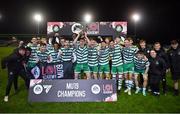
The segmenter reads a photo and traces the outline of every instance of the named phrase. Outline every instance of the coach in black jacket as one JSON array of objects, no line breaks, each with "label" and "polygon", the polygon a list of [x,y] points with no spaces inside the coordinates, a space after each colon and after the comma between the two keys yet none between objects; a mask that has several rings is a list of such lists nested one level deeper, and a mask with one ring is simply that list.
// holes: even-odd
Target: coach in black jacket
[{"label": "coach in black jacket", "polygon": [[[27,71],[27,67],[26,69],[27,65],[26,67],[28,61],[32,50],[30,47],[26,47],[25,57],[24,55],[22,61],[22,62],[21,66],[22,64],[21,68],[22,66],[22,73],[25,71],[27,78],[30,79],[30,77],[28,77]],[[18,89],[18,76],[14,78],[14,88],[17,93],[18,91],[17,92]],[[21,49],[22,46],[17,47],[19,48],[14,49],[14,53],[18,53],[20,47]],[[30,81],[30,80],[29,79],[29,81]]]},{"label": "coach in black jacket", "polygon": [[[168,56],[165,52],[161,47],[161,44],[158,42],[157,41],[154,45],[154,48],[156,52],[158,57],[159,57],[165,61],[166,69],[166,71],[169,67],[169,63]],[[163,75],[162,73],[162,77],[161,82],[162,80],[163,94],[167,95],[166,94],[167,89],[166,78],[166,73],[165,71]]]},{"label": "coach in black jacket", "polygon": [[19,75],[22,77],[25,82],[27,89],[29,86],[29,81],[27,77],[26,76],[26,75],[23,64],[24,59],[25,55],[26,49],[25,47],[21,47],[16,51],[15,51],[11,54],[2,60],[1,64],[3,69],[7,67],[8,71],[8,82],[6,87],[6,91],[4,99],[5,102],[8,102],[8,98],[12,84],[15,78]]},{"label": "coach in black jacket", "polygon": [[150,52],[150,56],[149,60],[150,64],[149,68],[150,82],[151,89],[153,94],[156,95],[160,95],[159,84],[162,77],[162,73],[163,75],[166,71],[166,67],[165,62],[162,58],[158,57],[156,52],[155,50],[151,50]]},{"label": "coach in black jacket", "polygon": [[171,43],[171,48],[168,53],[169,57],[168,55],[170,63],[170,68],[172,76],[172,78],[174,81],[174,95],[178,96],[177,95],[179,94],[178,87],[178,81],[180,78],[180,47],[177,41],[176,40],[172,40]]}]

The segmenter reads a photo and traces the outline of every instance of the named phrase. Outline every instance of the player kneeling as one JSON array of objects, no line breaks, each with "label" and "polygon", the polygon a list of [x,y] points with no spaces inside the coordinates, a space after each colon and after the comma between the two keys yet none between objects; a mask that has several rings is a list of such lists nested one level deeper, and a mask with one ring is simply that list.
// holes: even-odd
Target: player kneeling
[{"label": "player kneeling", "polygon": [[134,66],[135,64],[134,74],[135,80],[136,90],[135,94],[137,94],[140,90],[138,80],[138,76],[141,75],[143,76],[143,81],[144,79],[143,86],[143,90],[142,92],[145,97],[146,95],[146,89],[148,77],[149,63],[148,59],[147,58],[144,54],[143,52],[139,51],[139,53],[138,51],[134,57]]}]

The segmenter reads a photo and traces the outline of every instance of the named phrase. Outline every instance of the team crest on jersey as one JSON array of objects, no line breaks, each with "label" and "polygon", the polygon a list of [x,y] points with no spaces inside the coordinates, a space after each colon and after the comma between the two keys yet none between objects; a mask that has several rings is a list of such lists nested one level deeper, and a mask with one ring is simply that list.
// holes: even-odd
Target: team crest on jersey
[{"label": "team crest on jersey", "polygon": [[8,73],[11,75],[13,75],[13,72]]},{"label": "team crest on jersey", "polygon": [[40,70],[38,66],[35,66],[31,71],[31,72],[33,75],[36,80],[40,75]]},{"label": "team crest on jersey", "polygon": [[155,64],[158,65],[159,65],[159,62],[157,60]]}]

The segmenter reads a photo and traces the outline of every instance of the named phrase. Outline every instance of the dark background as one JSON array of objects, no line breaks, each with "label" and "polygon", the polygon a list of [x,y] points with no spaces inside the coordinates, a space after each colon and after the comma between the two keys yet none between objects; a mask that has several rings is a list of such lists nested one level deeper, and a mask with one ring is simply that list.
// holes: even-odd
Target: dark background
[{"label": "dark background", "polygon": [[133,36],[134,32],[134,24],[131,18],[132,13],[139,12],[142,16],[141,20],[137,23],[137,37],[141,39],[142,38],[148,40],[149,42],[158,41],[164,43],[168,43],[172,39],[180,39],[179,29],[180,23],[180,14],[179,10],[180,6],[180,2],[171,0],[171,1],[141,0],[109,0],[105,1],[105,0],[100,1],[96,0],[61,0],[55,1],[51,0],[47,1],[43,0],[6,0],[0,2],[0,13],[2,16],[0,20],[0,34],[4,34],[8,33],[12,34],[35,34],[37,30],[37,26],[33,19],[33,14],[36,12],[41,12],[44,18],[40,26],[40,34],[46,34],[47,21],[83,21],[83,13],[90,12],[94,17],[94,21],[128,21],[128,34]]}]

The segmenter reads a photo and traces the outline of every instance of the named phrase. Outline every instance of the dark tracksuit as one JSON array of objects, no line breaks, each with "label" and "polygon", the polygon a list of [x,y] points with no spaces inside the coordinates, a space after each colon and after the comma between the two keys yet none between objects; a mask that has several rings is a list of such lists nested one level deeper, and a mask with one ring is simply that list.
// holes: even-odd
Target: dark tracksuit
[{"label": "dark tracksuit", "polygon": [[[178,46],[177,49],[175,49],[171,48],[168,53],[169,61],[169,63],[171,71],[172,79],[175,80],[179,80],[180,78],[180,46]],[[176,95],[180,94],[179,93],[178,89],[174,89],[174,94]]]},{"label": "dark tracksuit", "polygon": [[[18,90],[18,76],[17,76],[14,78],[14,88],[15,88],[15,90]],[[29,55],[25,55],[25,57],[24,56],[22,60],[24,61],[22,63],[24,63],[27,64],[28,60],[29,60]],[[26,73],[26,75],[27,75],[27,72],[25,66],[22,66],[23,68],[22,68],[22,72]],[[18,53],[18,50],[19,48],[17,48],[14,50],[14,53]],[[30,78],[27,76],[28,79]],[[30,50],[29,50],[30,51]],[[29,81],[30,81],[30,80]]]},{"label": "dark tracksuit", "polygon": [[160,81],[162,77],[162,74],[166,72],[166,65],[164,60],[159,57],[155,57],[157,58],[150,58],[149,60],[150,64],[149,69],[150,80],[150,84],[152,92],[158,92],[160,91],[159,88]]},{"label": "dark tracksuit", "polygon": [[[25,66],[22,66],[22,71],[20,72],[23,72],[23,75],[26,75],[27,80],[30,81],[30,77],[28,77],[27,72],[28,74],[27,69]],[[15,77],[14,82],[15,91],[16,90],[18,90],[18,77],[19,76]],[[28,64],[27,63],[27,62],[29,58],[29,56],[25,56],[23,59],[22,63]],[[30,83],[29,81],[28,83]]]},{"label": "dark tracksuit", "polygon": [[[169,67],[169,63],[168,56],[165,52],[165,51],[161,49],[161,50],[155,52],[157,52],[157,56],[158,56],[164,60],[166,65],[166,69],[170,68]],[[162,73],[162,77],[161,82],[162,80],[163,93],[166,93],[167,89],[167,84],[166,77],[166,73],[165,71],[163,75]]]},{"label": "dark tracksuit", "polygon": [[180,46],[178,46],[177,49],[173,49],[171,48],[168,53],[169,60],[171,72],[172,74],[172,79],[175,80],[179,80],[180,78]]},{"label": "dark tracksuit", "polygon": [[[22,64],[22,63],[24,59],[24,57],[19,54],[17,50],[16,52],[14,52],[7,57],[2,60],[1,65],[2,63],[2,68],[6,68],[7,66],[8,72],[8,82],[6,87],[6,91],[5,95],[8,96],[10,92],[12,84],[17,77],[18,75],[22,77],[22,78],[25,82],[27,89],[29,86],[29,81],[27,77],[26,78],[26,73],[24,68]],[[17,84],[15,81],[14,86],[15,84],[15,89],[17,89]]]}]

